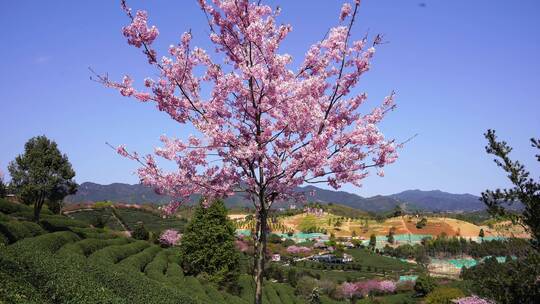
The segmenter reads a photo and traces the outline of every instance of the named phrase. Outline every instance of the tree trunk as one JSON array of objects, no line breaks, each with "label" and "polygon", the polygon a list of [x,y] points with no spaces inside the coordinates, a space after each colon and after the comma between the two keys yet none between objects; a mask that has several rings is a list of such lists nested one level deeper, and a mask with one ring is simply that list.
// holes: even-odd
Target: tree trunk
[{"label": "tree trunk", "polygon": [[257,224],[258,228],[256,232],[258,234],[256,242],[255,252],[254,278],[256,287],[255,290],[255,304],[262,304],[263,278],[264,269],[265,263],[266,243],[267,233],[267,211],[263,203],[257,219]]},{"label": "tree trunk", "polygon": [[39,200],[34,203],[34,220],[37,224],[39,222],[40,218],[40,214],[43,204],[43,199],[40,198]]}]

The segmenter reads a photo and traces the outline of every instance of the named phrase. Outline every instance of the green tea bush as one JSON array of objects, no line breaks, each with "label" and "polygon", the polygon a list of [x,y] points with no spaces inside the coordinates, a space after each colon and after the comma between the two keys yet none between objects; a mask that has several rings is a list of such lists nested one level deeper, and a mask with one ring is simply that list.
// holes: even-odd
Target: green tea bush
[{"label": "green tea bush", "polygon": [[[0,212],[7,214],[21,213],[30,214],[32,215],[30,219],[33,219],[33,207],[31,206],[18,203],[11,202],[9,201],[4,199],[0,199]],[[53,214],[48,208],[44,207],[43,207],[40,214],[44,214],[49,215]]]},{"label": "green tea bush", "polygon": [[23,240],[7,248],[0,257],[0,269],[12,276],[25,281],[38,288],[42,294],[46,295],[50,299],[55,299],[54,303],[123,303],[120,298],[115,301],[116,296],[84,276],[76,260],[56,257],[52,254],[64,244],[78,240],[77,236],[70,232],[57,232]]},{"label": "green tea bush", "polygon": [[71,232],[67,231],[62,232],[57,232],[45,234],[32,238],[24,239],[19,242],[16,245],[10,246],[14,248],[20,246],[24,248],[29,248],[34,253],[43,251],[52,253],[57,251],[66,244],[75,242],[81,239],[75,234]]},{"label": "green tea bush", "polygon": [[119,236],[116,234],[112,233],[105,229],[101,228],[90,228],[92,227],[85,228],[74,227],[70,228],[70,230],[78,235],[83,238],[105,239],[111,239],[116,238]]},{"label": "green tea bush", "polygon": [[463,292],[459,289],[450,287],[438,287],[426,296],[425,301],[426,304],[452,304],[452,300],[455,299],[461,298],[465,296]]},{"label": "green tea bush", "polygon": [[0,231],[7,239],[10,244],[20,240],[42,234],[44,233],[43,229],[38,225],[34,223],[21,221],[12,220],[7,222],[0,222]]},{"label": "green tea bush", "polygon": [[81,241],[75,243],[67,244],[60,249],[57,253],[71,253],[83,255],[88,256],[98,250],[104,248],[108,246],[118,245],[122,245],[126,244],[130,242],[130,240],[126,238],[116,238],[114,239],[85,239]]},{"label": "green tea bush", "polygon": [[46,233],[46,231],[38,224],[34,222],[30,222],[24,221],[22,223],[32,235],[33,236],[37,236]]},{"label": "green tea bush", "polygon": [[265,285],[263,290],[267,298],[269,303],[281,303],[281,301],[278,295],[271,284],[267,284]]},{"label": "green tea bush", "polygon": [[51,303],[48,299],[44,298],[32,285],[25,281],[21,279],[16,277],[0,271],[0,282],[3,282],[0,285],[0,303],[23,304],[46,304]]},{"label": "green tea bush", "polygon": [[106,247],[95,252],[89,256],[89,259],[96,261],[99,261],[103,263],[111,263],[115,264],[128,257],[141,251],[150,246],[149,242],[143,241],[138,241],[123,245],[118,245]]},{"label": "green tea bush", "polygon": [[7,214],[11,214],[12,213],[25,211],[29,212],[33,212],[31,207],[21,204],[17,203],[13,203],[4,199],[0,199],[0,212]]},{"label": "green tea bush", "polygon": [[274,289],[279,297],[281,303],[302,303],[302,301],[295,296],[294,293],[294,289],[290,286],[287,284],[277,283],[273,283],[273,285]]},{"label": "green tea bush", "polygon": [[131,234],[134,239],[141,240],[148,240],[150,235],[149,234],[148,230],[145,227],[143,223],[139,223],[134,229]]},{"label": "green tea bush", "polygon": [[167,267],[166,274],[166,275],[171,282],[182,282],[184,278],[184,274],[182,269],[178,264],[174,263],[169,263]]},{"label": "green tea bush", "polygon": [[154,280],[161,282],[168,282],[167,278],[165,274],[168,264],[168,255],[171,253],[167,250],[163,250],[158,252],[152,261],[146,266],[145,271],[146,276]]},{"label": "green tea bush", "polygon": [[425,295],[433,291],[437,286],[435,279],[428,275],[420,275],[417,279],[415,285],[414,284],[414,289],[417,293],[421,295]]},{"label": "green tea bush", "polygon": [[70,229],[74,227],[81,228],[87,228],[88,226],[86,223],[61,216],[51,216],[45,218],[40,221],[41,226],[47,230],[52,232],[61,231],[67,231],[72,230]]},{"label": "green tea bush", "polygon": [[9,244],[9,240],[4,234],[0,232],[0,246],[4,246],[8,244]]},{"label": "green tea bush", "polygon": [[254,298],[254,281],[249,275],[243,274],[241,275],[240,275],[238,283],[239,283],[241,291],[240,296],[243,300],[248,302],[252,302]]},{"label": "green tea bush", "polygon": [[162,250],[159,246],[153,245],[146,248],[142,251],[136,254],[130,256],[122,260],[118,265],[122,267],[128,267],[140,271],[144,271],[144,268],[152,261],[156,254]]},{"label": "green tea bush", "polygon": [[11,275],[25,280],[34,286],[49,299],[54,299],[53,303],[84,304],[103,303],[126,304],[130,303],[139,304],[188,304],[195,303],[192,299],[179,291],[149,279],[140,272],[113,265],[108,260],[88,259],[81,255],[67,252],[60,254],[52,253],[68,242],[78,240],[78,236],[70,232],[57,232],[19,241],[2,251],[0,255],[0,269]]},{"label": "green tea bush", "polygon": [[[23,220],[29,221],[33,221],[34,219],[34,214],[32,210],[27,210],[29,211],[18,211],[10,214],[11,217]],[[44,218],[42,215],[41,218]]]},{"label": "green tea bush", "polygon": [[5,214],[1,212],[0,213],[0,222],[4,222],[12,220],[11,219],[11,217],[10,217]]},{"label": "green tea bush", "polygon": [[214,302],[212,298],[211,300],[207,295],[205,291],[205,289],[198,280],[194,277],[189,276],[184,278],[184,282],[185,282],[182,289],[186,292],[192,297],[202,303],[210,303]]}]

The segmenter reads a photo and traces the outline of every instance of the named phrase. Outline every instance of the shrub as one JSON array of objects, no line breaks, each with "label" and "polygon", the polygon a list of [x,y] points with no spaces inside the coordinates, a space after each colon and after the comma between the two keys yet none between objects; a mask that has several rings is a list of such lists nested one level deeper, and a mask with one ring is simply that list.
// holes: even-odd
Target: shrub
[{"label": "shrub", "polygon": [[85,228],[73,227],[69,229],[78,235],[83,238],[104,239],[109,239],[118,238],[118,235],[110,232],[105,229],[99,228]]},{"label": "shrub", "polygon": [[115,264],[124,259],[128,257],[141,251],[150,246],[149,242],[143,241],[137,241],[124,245],[117,245],[106,247],[95,252],[89,256],[91,260]]},{"label": "shrub", "polygon": [[151,262],[156,254],[161,251],[160,247],[153,245],[146,248],[142,251],[136,254],[130,256],[122,260],[118,265],[124,267],[129,267],[135,270],[143,271],[145,266]]},{"label": "shrub", "polygon": [[279,235],[275,234],[274,235],[273,233],[268,236],[268,240],[266,240],[270,243],[274,243],[277,244],[282,242],[281,237]]},{"label": "shrub", "polygon": [[417,229],[421,229],[425,227],[427,224],[427,220],[426,218],[422,218],[418,223],[417,221],[416,227]]},{"label": "shrub", "polygon": [[4,199],[0,199],[0,212],[7,214],[10,214],[18,212],[33,212],[32,208],[26,205],[11,202]]},{"label": "shrub", "polygon": [[167,269],[168,261],[168,255],[171,253],[167,250],[163,250],[159,252],[154,258],[145,268],[145,272],[146,276],[154,280],[162,282],[167,282],[167,277],[164,275]]},{"label": "shrub", "polygon": [[41,234],[43,231],[38,225],[34,223],[13,220],[6,222],[0,222],[0,233],[3,234],[10,244],[23,239]]},{"label": "shrub", "polygon": [[102,208],[111,207],[113,206],[112,202],[108,201],[98,201],[100,202],[95,202],[93,207],[96,208]]},{"label": "shrub", "polygon": [[464,297],[464,293],[460,289],[449,287],[437,287],[430,293],[426,296],[425,303],[428,304],[451,304],[453,299],[456,299]]},{"label": "shrub", "polygon": [[131,234],[131,235],[134,239],[141,240],[148,240],[149,238],[149,233],[142,222],[140,222],[134,229]]},{"label": "shrub", "polygon": [[397,283],[396,287],[396,291],[399,292],[406,292],[414,290],[415,282],[411,280],[407,280],[405,281],[401,281]]},{"label": "shrub", "polygon": [[435,281],[431,276],[427,275],[420,275],[416,281],[415,286],[414,284],[414,289],[417,293],[421,295],[425,295],[429,293],[435,289],[437,285]]},{"label": "shrub", "polygon": [[129,239],[125,238],[117,238],[113,239],[85,239],[81,241],[63,246],[59,251],[59,254],[66,252],[78,254],[88,256],[93,253],[99,250],[108,246],[123,245],[129,243]]},{"label": "shrub", "polygon": [[503,263],[498,263],[496,259],[488,259],[481,263],[468,269],[464,269],[461,276],[464,280],[468,280],[472,282],[472,291],[477,295],[495,300],[498,303],[540,303],[540,291],[538,278],[540,277],[540,254],[536,253],[531,253],[527,257]]},{"label": "shrub", "polygon": [[99,259],[88,259],[83,256],[66,252],[60,255],[52,253],[66,243],[79,239],[76,235],[70,232],[57,232],[19,241],[6,249],[0,257],[0,269],[13,276],[26,280],[50,299],[54,299],[54,303],[66,303],[89,304],[97,303],[122,304],[188,304],[195,303],[192,299],[176,290],[148,278],[139,272],[113,265],[107,261],[103,261]]},{"label": "shrub", "polygon": [[34,222],[30,222],[24,221],[22,223],[31,234],[33,236],[37,236],[45,233],[45,231],[41,226]]},{"label": "shrub", "polygon": [[210,277],[211,281],[222,287],[229,289],[235,289],[240,271],[240,256],[238,251],[235,247],[235,230],[234,226],[227,216],[227,210],[223,201],[218,200],[213,202],[206,208],[201,202],[196,208],[191,220],[185,229],[180,246],[181,264],[186,274],[195,276],[202,272],[206,272]]},{"label": "shrub", "polygon": [[86,223],[61,216],[51,216],[45,218],[40,221],[41,226],[42,226],[47,230],[52,232],[61,231],[69,231],[72,227],[85,228],[89,226]]},{"label": "shrub", "polygon": [[16,276],[12,276],[0,271],[0,282],[3,282],[0,285],[0,303],[25,304],[46,304],[51,303],[40,294],[32,285],[27,282]]},{"label": "shrub", "polygon": [[0,213],[0,222],[6,222],[11,220],[11,217],[1,212]]},{"label": "shrub", "polygon": [[314,288],[317,287],[317,280],[311,277],[307,276],[303,276],[297,281],[296,288],[296,294],[300,295],[305,298],[309,297],[309,296]]}]

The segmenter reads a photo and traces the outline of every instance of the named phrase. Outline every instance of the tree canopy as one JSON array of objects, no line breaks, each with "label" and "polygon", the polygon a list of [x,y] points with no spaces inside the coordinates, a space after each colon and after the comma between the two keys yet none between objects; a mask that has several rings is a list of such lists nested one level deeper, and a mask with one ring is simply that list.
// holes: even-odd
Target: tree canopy
[{"label": "tree canopy", "polygon": [[59,202],[67,195],[76,193],[77,185],[74,179],[75,173],[66,155],[61,153],[58,148],[56,143],[43,136],[36,136],[27,141],[24,153],[18,156],[9,165],[8,169],[11,176],[11,186],[17,196],[25,203],[34,205],[34,219],[38,222],[41,209],[45,202]]},{"label": "tree canopy", "polygon": [[207,275],[211,281],[228,288],[234,288],[237,282],[239,274],[239,253],[235,246],[235,230],[234,226],[227,216],[227,211],[223,201],[218,200],[207,206],[202,202],[195,209],[192,219],[185,228],[180,247],[181,263],[186,274],[191,275]]},{"label": "tree canopy", "polygon": [[[481,200],[487,205],[489,211],[492,215],[501,216],[509,218],[515,223],[522,225],[532,236],[531,244],[538,250],[540,247],[540,181],[536,181],[530,177],[530,172],[525,169],[525,166],[518,161],[514,161],[510,159],[509,155],[512,149],[505,141],[498,141],[494,130],[488,130],[484,135],[488,141],[486,148],[486,152],[495,156],[494,162],[506,172],[509,179],[514,186],[513,188],[505,189],[487,190],[483,192]],[[509,211],[507,206],[513,204],[521,204],[523,208],[522,212]],[[531,146],[540,150],[540,139],[530,138]],[[535,155],[536,159],[540,162],[540,153]]]}]

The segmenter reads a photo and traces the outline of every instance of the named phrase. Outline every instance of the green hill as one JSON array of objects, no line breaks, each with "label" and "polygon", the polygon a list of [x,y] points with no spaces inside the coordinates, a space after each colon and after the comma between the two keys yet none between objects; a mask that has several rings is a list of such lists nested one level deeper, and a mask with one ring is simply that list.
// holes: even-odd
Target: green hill
[{"label": "green hill", "polygon": [[[253,291],[249,276],[244,276],[241,283],[245,287],[238,296],[227,293],[208,283],[203,283],[194,277],[184,276],[174,248],[165,249],[146,241],[138,241],[120,236],[112,230],[91,228],[87,223],[47,212],[42,216],[43,220],[38,224],[27,221],[32,216],[31,207],[0,200],[0,278],[3,283],[0,287],[0,303],[142,303],[146,304],[161,303],[181,304],[186,303],[232,303],[245,304],[251,302]],[[294,289],[288,285],[268,282],[265,291],[265,303],[302,303],[294,294]]]}]

